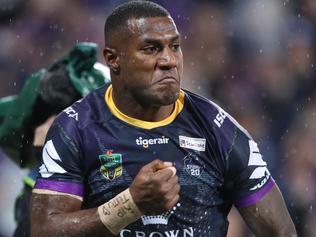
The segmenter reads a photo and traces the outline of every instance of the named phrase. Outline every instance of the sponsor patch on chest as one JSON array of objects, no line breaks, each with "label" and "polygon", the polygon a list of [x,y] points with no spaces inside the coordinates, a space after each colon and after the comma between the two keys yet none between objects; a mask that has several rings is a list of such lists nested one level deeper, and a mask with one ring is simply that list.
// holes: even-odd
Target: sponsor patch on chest
[{"label": "sponsor patch on chest", "polygon": [[180,147],[185,148],[186,148],[198,151],[205,151],[206,143],[206,139],[202,138],[195,138],[183,136],[179,136],[179,141]]}]

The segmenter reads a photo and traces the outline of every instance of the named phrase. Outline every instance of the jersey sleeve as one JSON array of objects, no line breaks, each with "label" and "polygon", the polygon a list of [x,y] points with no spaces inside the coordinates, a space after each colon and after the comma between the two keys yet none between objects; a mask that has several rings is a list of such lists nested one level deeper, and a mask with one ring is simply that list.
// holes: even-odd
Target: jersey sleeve
[{"label": "jersey sleeve", "polygon": [[254,204],[259,201],[270,191],[274,184],[274,181],[268,169],[267,164],[264,160],[261,154],[257,144],[248,133],[245,129],[240,126],[234,119],[227,115],[227,121],[223,125],[223,130],[231,130],[226,132],[231,134],[229,137],[230,145],[226,153],[225,161],[226,171],[225,181],[228,193],[232,194],[233,202],[236,207],[246,207]]},{"label": "jersey sleeve", "polygon": [[58,192],[77,196],[83,198],[83,183],[81,155],[80,147],[81,139],[76,122],[76,118],[67,116],[67,113],[63,112],[57,118],[49,130],[43,150],[42,157],[42,163],[39,169],[39,174],[34,189],[42,191],[40,192],[51,191]]}]

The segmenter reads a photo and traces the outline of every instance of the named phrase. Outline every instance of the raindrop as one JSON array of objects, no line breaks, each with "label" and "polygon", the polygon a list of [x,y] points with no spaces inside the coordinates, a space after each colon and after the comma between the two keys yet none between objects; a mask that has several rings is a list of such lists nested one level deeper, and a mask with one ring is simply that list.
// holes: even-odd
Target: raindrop
[{"label": "raindrop", "polygon": [[285,2],[285,5],[289,3],[291,1],[289,0],[285,0],[284,4]]}]

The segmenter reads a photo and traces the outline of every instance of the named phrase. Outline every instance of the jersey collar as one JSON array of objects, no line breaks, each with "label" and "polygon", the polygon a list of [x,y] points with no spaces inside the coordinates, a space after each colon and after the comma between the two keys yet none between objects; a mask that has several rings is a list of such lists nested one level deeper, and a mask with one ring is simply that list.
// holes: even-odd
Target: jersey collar
[{"label": "jersey collar", "polygon": [[137,119],[128,116],[123,113],[118,109],[114,103],[112,96],[112,93],[113,89],[111,84],[107,89],[105,95],[105,101],[111,112],[111,113],[119,119],[131,125],[145,129],[151,129],[167,125],[173,122],[177,116],[182,110],[184,105],[184,95],[185,95],[184,91],[180,90],[180,92],[179,97],[175,103],[174,109],[171,115],[163,120],[156,122],[150,122]]}]

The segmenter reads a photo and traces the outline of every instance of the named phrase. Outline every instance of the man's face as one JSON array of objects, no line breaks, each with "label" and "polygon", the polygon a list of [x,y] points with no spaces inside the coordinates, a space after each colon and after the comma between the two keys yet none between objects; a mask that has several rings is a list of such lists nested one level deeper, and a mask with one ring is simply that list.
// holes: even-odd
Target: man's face
[{"label": "man's face", "polygon": [[138,103],[148,106],[159,106],[173,104],[179,96],[180,86],[180,79],[182,75],[183,67],[183,57],[180,45],[180,37],[176,27],[171,17],[155,17],[151,18],[129,19],[128,24],[129,36],[119,53],[120,61],[120,71],[123,84],[124,82],[125,91],[129,92]]}]

